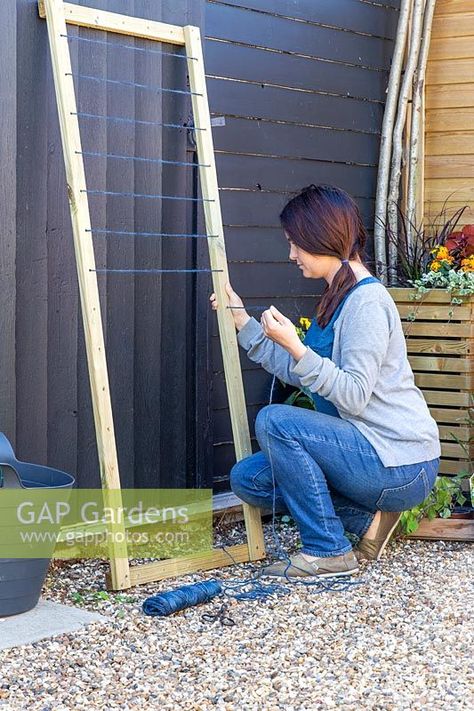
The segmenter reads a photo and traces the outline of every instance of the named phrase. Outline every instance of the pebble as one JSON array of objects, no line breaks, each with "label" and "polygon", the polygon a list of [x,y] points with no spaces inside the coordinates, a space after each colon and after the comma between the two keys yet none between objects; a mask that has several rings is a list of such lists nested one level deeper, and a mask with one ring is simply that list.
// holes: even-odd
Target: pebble
[{"label": "pebble", "polygon": [[[288,596],[261,601],[229,602],[229,611],[237,625],[223,628],[217,623],[202,623],[203,611],[215,609],[215,602],[163,619],[144,617],[140,607],[145,597],[170,588],[215,577],[224,580],[248,576],[262,563],[235,566],[136,587],[117,599],[112,591],[105,599],[93,594],[104,589],[105,562],[93,560],[51,564],[42,597],[96,611],[109,618],[107,623],[95,623],[74,633],[0,652],[0,711],[151,711],[159,707],[166,710],[273,711],[323,711],[327,709],[393,711],[460,711],[474,708],[474,664],[472,652],[474,633],[474,548],[472,544],[402,540],[391,543],[379,563],[364,563],[359,574],[362,584],[345,592],[316,593],[297,585]],[[292,524],[276,524],[282,546],[290,553],[297,549],[299,535]],[[233,544],[244,540],[243,525],[238,523],[218,533],[216,543]],[[264,524],[268,550],[272,549],[271,525]],[[82,595],[82,603],[73,600],[73,593]]]}]

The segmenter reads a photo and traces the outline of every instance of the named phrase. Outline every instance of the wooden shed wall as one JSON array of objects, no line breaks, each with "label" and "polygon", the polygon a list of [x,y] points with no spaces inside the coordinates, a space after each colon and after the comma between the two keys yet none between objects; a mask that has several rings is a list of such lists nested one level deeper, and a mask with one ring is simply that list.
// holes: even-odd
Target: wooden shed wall
[{"label": "wooden shed wall", "polygon": [[445,201],[450,212],[467,204],[470,209],[463,215],[463,223],[474,220],[474,3],[470,0],[437,0],[427,72],[426,93],[425,195],[425,215],[431,221],[439,214]]},{"label": "wooden shed wall", "polygon": [[[398,18],[398,2],[378,3],[340,0],[208,0],[206,11],[206,62],[211,109],[215,116],[225,116],[225,126],[213,129],[232,283],[247,305],[273,304],[294,321],[300,316],[312,316],[322,285],[305,280],[298,269],[288,262],[288,248],[279,226],[278,213],[292,193],[313,182],[333,183],[349,191],[358,202],[371,238],[379,142],[388,73]],[[211,338],[212,393],[209,409],[213,424],[212,441],[215,490],[228,489],[228,472],[234,460],[231,429],[215,318]],[[252,436],[256,413],[269,399],[272,376],[250,361],[240,349]],[[369,238],[368,253],[372,260],[372,242]],[[259,448],[253,436],[253,449]],[[258,319],[260,311],[252,311]]]}]

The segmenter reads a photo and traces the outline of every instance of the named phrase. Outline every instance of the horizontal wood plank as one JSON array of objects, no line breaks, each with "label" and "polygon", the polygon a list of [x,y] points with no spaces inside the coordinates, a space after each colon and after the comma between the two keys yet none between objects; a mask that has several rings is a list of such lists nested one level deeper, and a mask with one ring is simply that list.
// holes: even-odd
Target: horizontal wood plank
[{"label": "horizontal wood plank", "polygon": [[472,208],[464,201],[458,201],[451,198],[443,202],[431,199],[425,200],[425,214],[426,218],[430,224],[435,225],[442,226],[444,222],[444,218],[440,216],[443,210],[447,210],[447,216],[453,216],[454,212],[461,208],[467,208],[463,215],[463,222],[467,224],[474,221],[474,207]]},{"label": "horizontal wood plank", "polygon": [[[178,45],[184,45],[185,43],[183,27],[140,18],[133,15],[122,14],[101,10],[72,3],[64,2],[64,12],[67,25],[68,24],[116,33]],[[46,15],[43,3],[39,3],[39,16],[45,19]]]},{"label": "horizontal wood plank", "polygon": [[471,358],[456,358],[433,356],[434,357],[424,356],[419,356],[409,355],[408,359],[413,370],[418,371],[455,372],[474,372],[474,360]]},{"label": "horizontal wood plank", "polygon": [[[311,126],[299,126],[295,124],[230,117],[226,115],[226,127],[214,127],[213,136],[215,149],[233,153],[266,155],[271,156],[357,163],[376,166],[380,139],[376,134],[362,133],[354,134],[348,131],[336,130],[332,128],[319,128]],[[317,123],[316,119],[311,115],[311,124]]]},{"label": "horizontal wood plank", "polygon": [[473,144],[473,153],[471,154],[448,156],[431,156],[427,155],[425,158],[425,179],[436,179],[457,178],[462,175],[465,178],[474,178],[474,141]]},{"label": "horizontal wood plank", "polygon": [[207,5],[206,20],[206,37],[221,39],[285,51],[294,52],[296,47],[298,54],[319,57],[360,66],[361,62],[369,68],[388,69],[392,48],[392,42],[374,37],[358,35],[348,32],[295,21],[262,13],[253,12],[245,9],[212,3]]},{"label": "horizontal wood plank", "polygon": [[428,62],[426,74],[426,82],[427,86],[431,85],[446,84],[450,83],[457,84],[472,83],[473,75],[473,63],[472,59],[454,59],[449,61],[441,60],[434,60]]},{"label": "horizontal wood plank", "polygon": [[427,403],[430,405],[452,406],[459,407],[469,407],[470,403],[469,393],[453,392],[447,391],[423,390],[423,395]]},{"label": "horizontal wood plank", "polygon": [[437,338],[428,340],[428,339],[410,337],[406,342],[408,353],[426,353],[453,355],[468,355],[474,353],[474,344],[471,339],[455,340],[446,340]]},{"label": "horizontal wood plank", "polygon": [[425,99],[425,105],[427,110],[460,107],[474,107],[474,82],[462,84],[430,85],[426,86]]},{"label": "horizontal wood plank", "polygon": [[421,520],[418,528],[414,533],[409,535],[410,538],[425,540],[467,541],[474,541],[474,520],[452,519],[434,518],[433,520],[425,519]]},{"label": "horizontal wood plank", "polygon": [[[452,107],[444,109],[435,109],[426,111],[425,122],[426,132],[455,131],[463,131],[472,129],[474,118],[474,107]],[[474,60],[471,72],[474,74]]]},{"label": "horizontal wood plank", "polygon": [[[474,62],[474,50],[472,36],[463,36],[461,37],[444,37],[442,38],[436,37],[431,41],[429,51],[429,60],[441,60],[448,61],[454,59],[470,59]],[[462,21],[459,17],[459,22],[462,23]]]},{"label": "horizontal wood plank", "polygon": [[455,442],[453,435],[458,438],[462,442],[468,442],[472,434],[472,429],[467,426],[461,426],[439,425],[439,433],[440,439],[449,442]]},{"label": "horizontal wood plank", "polygon": [[441,442],[441,449],[443,457],[454,458],[458,458],[461,460],[468,460],[470,455],[472,456],[474,453],[474,445],[467,446],[468,452],[466,453],[461,445],[454,443]]},{"label": "horizontal wood plank", "polygon": [[354,196],[372,197],[375,191],[376,175],[376,167],[350,165],[310,160],[250,156],[227,153],[216,153],[216,162],[220,188],[228,187],[249,189],[287,191],[296,191],[313,182],[335,184],[347,191]]},{"label": "horizontal wood plank", "polygon": [[461,460],[447,459],[441,458],[439,470],[439,474],[454,475],[466,470],[466,460]]},{"label": "horizontal wood plank", "polygon": [[455,426],[461,426],[466,423],[467,413],[467,409],[447,408],[438,407],[434,406],[429,408],[432,417],[439,423],[451,424]]},{"label": "horizontal wood plank", "polygon": [[[409,298],[417,294],[416,290],[411,288],[389,287],[388,290],[390,294],[397,304],[428,304],[449,304],[451,300],[451,295],[444,289],[437,289],[435,288],[424,294],[420,301]],[[465,297],[466,303],[470,303],[474,307],[474,297],[472,296]]]},{"label": "horizontal wood plank", "polygon": [[208,78],[207,85],[210,104],[214,112],[236,116],[283,121],[304,124],[310,115],[315,125],[336,128],[379,133],[383,109],[381,104],[336,96],[332,96],[310,92],[295,91],[259,83],[251,83],[229,80]]},{"label": "horizontal wood plank", "polygon": [[415,372],[415,383],[420,388],[442,388],[446,390],[467,390],[472,389],[473,378],[469,375],[459,375],[440,373],[435,373],[429,374]]},{"label": "horizontal wood plank", "polygon": [[472,11],[473,5],[472,0],[437,0],[436,5],[435,13],[437,17],[454,14],[462,14]]},{"label": "horizontal wood plank", "polygon": [[368,70],[362,67],[346,66],[342,73],[340,65],[326,62],[317,58],[305,57],[227,42],[208,39],[205,43],[205,63],[207,75],[227,77],[236,79],[297,88],[361,98],[368,100],[385,102],[386,75],[382,72],[372,72],[371,81],[367,81]]},{"label": "horizontal wood plank", "polygon": [[436,155],[446,156],[470,154],[474,152],[474,130],[452,133],[439,132],[426,135],[426,153],[431,156]]},{"label": "horizontal wood plank", "polygon": [[409,314],[414,314],[417,322],[428,320],[447,321],[470,321],[472,317],[472,310],[470,305],[463,306],[461,305],[451,305],[447,306],[441,305],[431,305],[424,303],[414,302],[410,304],[403,304],[397,303],[397,307],[399,314],[402,319],[406,319]]},{"label": "horizontal wood plank", "polygon": [[448,337],[457,338],[462,337],[467,338],[472,337],[473,327],[471,323],[464,323],[460,324],[452,323],[439,323],[435,322],[431,323],[427,322],[419,323],[415,320],[414,322],[402,322],[403,329],[406,336],[415,336]]},{"label": "horizontal wood plank", "polygon": [[[322,24],[340,28],[346,31],[354,31],[393,39],[396,29],[398,3],[394,0],[392,9],[390,8],[391,2],[384,2],[386,6],[358,3],[356,7],[353,0],[340,0],[336,3],[332,0],[299,0],[295,3],[295,0],[224,0],[224,4],[256,10],[262,13],[280,15],[297,20],[302,20],[309,23]],[[219,1],[212,0],[213,4],[219,4]],[[387,9],[394,10],[387,14]]]},{"label": "horizontal wood plank", "polygon": [[474,36],[474,12],[463,12],[461,20],[458,13],[452,14],[441,14],[435,13],[432,29],[432,41],[441,38],[459,37],[470,36]]}]

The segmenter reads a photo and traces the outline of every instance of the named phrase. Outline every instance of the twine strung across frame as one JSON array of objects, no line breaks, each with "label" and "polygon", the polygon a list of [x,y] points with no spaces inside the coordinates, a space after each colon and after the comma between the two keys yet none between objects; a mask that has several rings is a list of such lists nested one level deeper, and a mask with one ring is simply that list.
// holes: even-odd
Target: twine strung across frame
[{"label": "twine strung across frame", "polygon": [[198,92],[193,92],[188,90],[174,89],[146,85],[126,80],[117,80],[71,72],[66,72],[64,76],[70,76],[76,78],[84,79],[108,84],[126,86],[147,90],[159,93],[169,93],[192,96],[197,96],[202,97],[203,95]]},{"label": "twine strung across frame", "polygon": [[101,115],[85,112],[70,112],[70,115],[74,115],[79,117],[91,119],[96,119],[120,122],[136,125],[135,124],[141,125],[158,126],[175,129],[191,129],[194,131],[206,131],[207,129],[202,127],[190,126],[179,124],[134,119],[127,117],[111,116]]},{"label": "twine strung across frame", "polygon": [[115,42],[108,42],[104,40],[98,40],[76,36],[60,34],[60,37],[72,41],[84,42],[93,44],[104,45],[108,48],[116,48],[125,49],[148,54],[153,54],[169,56],[187,60],[198,61],[198,58],[183,54],[179,54],[162,50],[151,49],[133,46]]}]

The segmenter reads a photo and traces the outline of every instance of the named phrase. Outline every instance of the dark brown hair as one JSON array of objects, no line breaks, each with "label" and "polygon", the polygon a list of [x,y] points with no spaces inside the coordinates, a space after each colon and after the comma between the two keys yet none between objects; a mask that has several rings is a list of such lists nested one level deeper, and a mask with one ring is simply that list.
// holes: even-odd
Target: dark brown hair
[{"label": "dark brown hair", "polygon": [[[343,190],[334,186],[311,184],[288,202],[280,215],[281,224],[288,237],[296,246],[313,255],[327,255],[345,259],[354,259],[359,255],[362,261],[367,236],[358,206],[353,199]],[[317,322],[322,327],[326,326],[343,297],[358,282],[349,264],[344,263],[324,291],[317,310]]]}]

